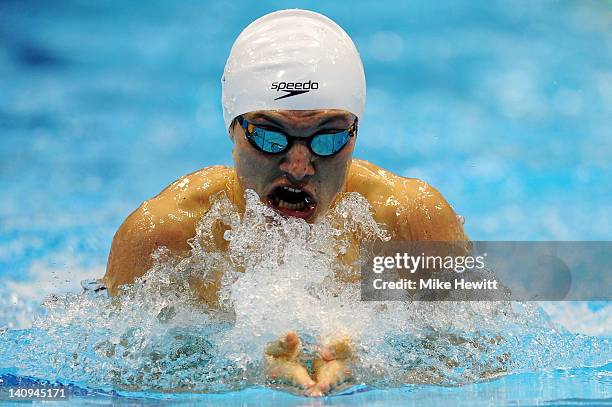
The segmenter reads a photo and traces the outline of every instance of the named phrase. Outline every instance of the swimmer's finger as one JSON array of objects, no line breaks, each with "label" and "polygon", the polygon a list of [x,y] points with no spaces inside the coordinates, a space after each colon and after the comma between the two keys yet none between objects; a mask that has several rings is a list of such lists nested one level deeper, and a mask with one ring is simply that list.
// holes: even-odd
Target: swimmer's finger
[{"label": "swimmer's finger", "polygon": [[321,397],[325,394],[321,391],[321,389],[316,385],[307,390],[305,394],[310,397]]},{"label": "swimmer's finger", "polygon": [[346,360],[352,358],[352,349],[350,340],[346,337],[333,341],[327,345],[322,347],[319,353],[321,358],[326,361],[337,360]]},{"label": "swimmer's finger", "polygon": [[299,351],[300,342],[299,338],[295,332],[291,331],[286,334],[282,336],[278,339],[268,344],[265,349],[265,354],[276,357],[280,357],[282,356],[292,358],[296,356]]}]

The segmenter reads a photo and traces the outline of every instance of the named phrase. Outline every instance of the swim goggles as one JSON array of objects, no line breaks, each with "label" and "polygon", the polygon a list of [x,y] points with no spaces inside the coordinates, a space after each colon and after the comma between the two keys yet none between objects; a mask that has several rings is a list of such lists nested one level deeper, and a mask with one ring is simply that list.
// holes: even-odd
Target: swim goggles
[{"label": "swim goggles", "polygon": [[322,157],[329,157],[334,155],[341,151],[348,142],[351,137],[356,136],[357,130],[357,118],[354,122],[348,129],[337,132],[326,132],[318,133],[309,137],[296,137],[290,136],[279,130],[272,130],[265,127],[255,125],[249,122],[240,115],[237,119],[238,122],[245,131],[246,138],[254,147],[260,151],[271,154],[279,154],[288,150],[296,140],[301,141],[305,141],[312,154]]}]

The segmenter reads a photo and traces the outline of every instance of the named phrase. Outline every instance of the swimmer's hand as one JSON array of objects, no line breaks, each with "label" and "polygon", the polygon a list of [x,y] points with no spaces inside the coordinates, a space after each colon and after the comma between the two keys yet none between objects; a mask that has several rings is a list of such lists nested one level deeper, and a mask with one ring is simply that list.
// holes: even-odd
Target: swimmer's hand
[{"label": "swimmer's hand", "polygon": [[306,368],[299,360],[301,344],[299,337],[295,332],[290,331],[275,341],[268,344],[265,350],[266,372],[268,379],[275,380],[287,381],[300,388],[308,392],[311,388],[315,386],[315,382],[311,378]]},{"label": "swimmer's hand", "polygon": [[307,390],[307,395],[314,397],[319,397],[325,395],[334,387],[347,380],[351,375],[348,365],[352,359],[352,351],[350,341],[348,337],[343,337],[332,342],[322,347],[319,352],[319,357],[313,361],[314,376],[316,380],[316,385]]}]

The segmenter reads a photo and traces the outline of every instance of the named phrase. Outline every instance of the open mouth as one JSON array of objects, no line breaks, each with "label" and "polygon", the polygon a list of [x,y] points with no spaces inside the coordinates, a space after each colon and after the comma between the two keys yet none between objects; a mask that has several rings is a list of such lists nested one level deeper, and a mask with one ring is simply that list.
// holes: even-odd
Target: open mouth
[{"label": "open mouth", "polygon": [[269,197],[270,206],[278,212],[286,216],[291,216],[306,219],[312,216],[316,209],[316,202],[312,196],[307,192],[300,189],[287,186],[279,186],[273,190]]}]

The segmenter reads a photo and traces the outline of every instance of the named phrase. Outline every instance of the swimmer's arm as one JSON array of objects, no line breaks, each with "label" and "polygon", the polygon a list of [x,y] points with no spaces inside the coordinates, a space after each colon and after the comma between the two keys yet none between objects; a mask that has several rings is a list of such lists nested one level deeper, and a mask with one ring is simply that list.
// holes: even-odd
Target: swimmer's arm
[{"label": "swimmer's arm", "polygon": [[[220,166],[212,166],[185,176],[174,182],[155,197],[145,202],[125,220],[116,233],[113,240],[105,274],[101,282],[107,286],[111,295],[117,294],[119,286],[133,283],[135,279],[145,274],[153,264],[152,253],[162,246],[168,248],[173,256],[183,257],[189,254],[190,247],[187,241],[194,236],[196,222],[210,209],[210,197],[224,191],[233,200],[232,186],[235,177],[232,169]],[[203,302],[212,303],[216,302],[216,293],[218,289],[218,280],[211,283],[190,280],[190,284]],[[222,231],[213,237],[214,245],[222,250],[226,245]]]},{"label": "swimmer's arm", "polygon": [[439,192],[427,183],[418,179],[402,177],[394,174],[364,160],[353,159],[347,181],[346,190],[358,192],[367,197],[373,204],[377,221],[388,226],[394,240],[413,241],[429,240],[442,241],[467,241],[468,237],[464,233],[462,224],[453,209]]},{"label": "swimmer's arm", "polygon": [[396,240],[406,240],[419,241],[423,240],[438,241],[470,241],[464,231],[462,223],[453,209],[440,193],[430,185],[425,182],[415,179],[405,179],[404,185],[406,193],[404,203],[406,210],[402,211],[398,220]]},{"label": "swimmer's arm", "polygon": [[117,294],[119,286],[133,283],[135,279],[144,275],[153,263],[152,255],[154,251],[163,246],[167,247],[174,254],[186,253],[189,249],[187,241],[189,237],[180,229],[171,224],[164,224],[164,220],[154,214],[156,203],[152,200],[144,203],[125,220],[114,236],[107,264],[106,273],[102,280],[112,296]]}]

